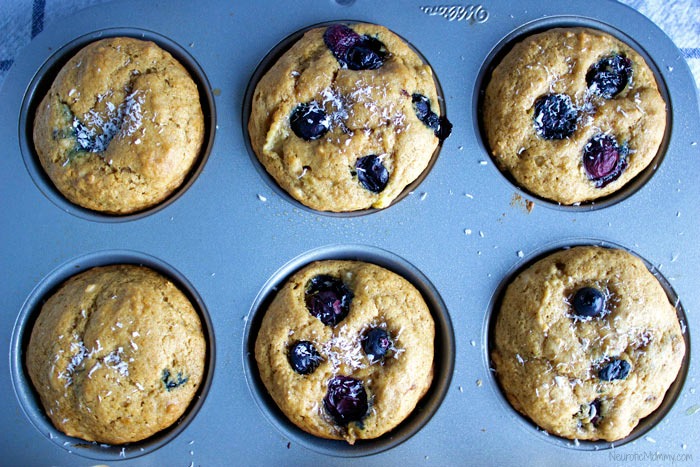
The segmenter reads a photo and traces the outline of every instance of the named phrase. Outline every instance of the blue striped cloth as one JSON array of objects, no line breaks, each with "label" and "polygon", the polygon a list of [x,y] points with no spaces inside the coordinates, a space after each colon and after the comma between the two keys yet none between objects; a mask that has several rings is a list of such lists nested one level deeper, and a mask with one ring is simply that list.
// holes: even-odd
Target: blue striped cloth
[{"label": "blue striped cloth", "polygon": [[[70,15],[83,8],[107,2],[107,0],[0,0],[0,75],[0,86],[22,48],[43,30],[45,24]],[[696,84],[700,89],[700,0],[620,0],[624,3],[636,9],[654,22],[672,39],[687,61],[694,76]]]}]

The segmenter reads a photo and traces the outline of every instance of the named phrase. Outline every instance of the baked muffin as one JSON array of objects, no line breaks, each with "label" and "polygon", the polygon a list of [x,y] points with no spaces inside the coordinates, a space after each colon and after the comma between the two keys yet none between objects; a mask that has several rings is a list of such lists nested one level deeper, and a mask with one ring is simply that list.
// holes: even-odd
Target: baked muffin
[{"label": "baked muffin", "polygon": [[496,67],[487,86],[483,103],[483,122],[490,149],[498,166],[513,177],[518,184],[535,195],[566,205],[596,200],[616,192],[647,167],[656,155],[663,138],[666,124],[666,105],[660,94],[653,74],[641,56],[628,45],[603,32],[585,28],[559,28],[532,35],[517,43]]},{"label": "baked muffin", "polygon": [[661,403],[667,390],[677,377],[685,352],[685,343],[674,306],[670,304],[664,289],[640,259],[622,250],[590,246],[581,246],[557,252],[539,261],[517,276],[507,288],[497,317],[492,357],[498,379],[507,398],[513,407],[550,433],[570,439],[615,441],[627,437],[641,419],[653,412]]},{"label": "baked muffin", "polygon": [[175,423],[189,406],[203,378],[206,350],[206,345],[198,315],[184,294],[161,275],[147,268],[133,265],[114,265],[91,269],[70,278],[46,301],[33,328],[26,355],[27,370],[47,414],[56,428],[70,436],[101,443],[119,444],[143,440]]},{"label": "baked muffin", "polygon": [[293,275],[279,291],[267,310],[256,340],[255,354],[262,381],[275,402],[286,416],[301,429],[316,436],[329,439],[344,439],[352,445],[358,439],[374,439],[395,428],[409,415],[429,388],[432,382],[435,331],[432,316],[420,293],[408,282],[396,274],[378,266],[363,262],[330,260],[312,263]]},{"label": "baked muffin", "polygon": [[167,52],[151,42],[125,37],[114,37],[93,42],[82,49],[65,64],[56,77],[49,91],[37,108],[33,130],[34,145],[42,165],[54,185],[71,202],[89,209],[111,214],[126,214],[143,210],[162,201],[181,185],[198,157],[204,134],[204,121],[197,87],[184,67]]},{"label": "baked muffin", "polygon": [[252,148],[263,166],[284,190],[306,206],[323,211],[348,211],[386,207],[425,170],[440,141],[449,135],[452,126],[444,116],[439,117],[440,106],[431,69],[403,40],[382,26],[370,24],[335,25],[310,30],[286,52],[258,82],[253,95],[248,129]]}]

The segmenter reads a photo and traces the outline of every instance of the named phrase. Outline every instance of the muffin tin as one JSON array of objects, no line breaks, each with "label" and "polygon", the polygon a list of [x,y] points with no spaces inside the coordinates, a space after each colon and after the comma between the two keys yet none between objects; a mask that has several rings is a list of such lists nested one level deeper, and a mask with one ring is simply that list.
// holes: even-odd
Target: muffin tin
[{"label": "muffin tin", "polygon": [[[411,0],[391,2],[303,0],[292,4],[269,0],[238,5],[224,2],[169,2],[167,9],[148,2],[125,2],[93,8],[48,28],[26,48],[9,73],[1,91],[0,136],[6,151],[0,162],[0,186],[5,211],[0,246],[6,276],[0,286],[6,304],[0,322],[9,357],[0,363],[5,433],[0,444],[6,464],[85,464],[89,463],[215,465],[238,459],[248,464],[343,465],[360,460],[366,465],[417,464],[602,464],[661,455],[688,460],[698,456],[700,400],[697,396],[693,313],[700,305],[700,249],[697,245],[700,189],[694,176],[700,164],[698,100],[691,74],[679,51],[659,29],[640,14],[620,4],[603,0],[546,4],[532,0],[469,5]],[[360,216],[331,216],[301,207],[275,187],[249,155],[243,108],[251,78],[267,54],[286,37],[314,24],[349,19],[383,24],[410,42],[430,63],[443,89],[445,112],[455,127],[424,179],[392,207]],[[644,420],[629,438],[618,443],[572,442],[542,433],[513,410],[501,394],[489,365],[489,327],[504,279],[547,251],[582,243],[620,246],[644,258],[677,304],[688,347],[683,369],[659,410]],[[437,323],[436,376],[430,392],[409,419],[387,436],[350,447],[343,442],[318,440],[291,426],[272,405],[257,378],[251,346],[264,307],[282,280],[311,260],[328,259],[367,259],[404,275],[424,294]],[[652,168],[621,195],[591,205],[562,207],[539,200],[513,185],[492,163],[481,134],[478,102],[489,71],[512,39],[536,30],[563,25],[595,27],[622,38],[644,53],[667,94],[669,114],[666,139]],[[147,264],[174,280],[197,304],[209,337],[208,373],[198,398],[179,424],[144,442],[123,446],[100,446],[57,433],[45,417],[22,364],[29,329],[45,296],[65,278],[90,266],[115,262]],[[209,128],[207,148],[185,186],[162,206],[136,215],[114,218],[79,209],[62,199],[38,168],[31,142],[32,103],[51,72],[82,42],[117,33],[154,39],[184,62],[199,82]]]}]

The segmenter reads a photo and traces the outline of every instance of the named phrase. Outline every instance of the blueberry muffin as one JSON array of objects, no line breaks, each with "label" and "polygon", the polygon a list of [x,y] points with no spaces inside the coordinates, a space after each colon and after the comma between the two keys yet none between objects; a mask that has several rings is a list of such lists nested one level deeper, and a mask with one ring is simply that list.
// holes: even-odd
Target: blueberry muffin
[{"label": "blueberry muffin", "polygon": [[532,35],[515,45],[494,70],[486,89],[483,105],[483,122],[490,149],[499,168],[512,176],[519,185],[536,195],[566,205],[592,201],[616,192],[647,167],[657,154],[664,135],[666,120],[666,105],[660,94],[653,74],[641,56],[631,47],[603,32],[584,28],[560,28]]},{"label": "blueberry muffin", "polygon": [[662,402],[666,392],[678,375],[685,354],[685,343],[674,306],[670,304],[664,289],[640,259],[625,251],[591,246],[581,246],[557,252],[539,261],[517,276],[507,288],[497,317],[492,357],[498,379],[509,402],[519,411],[549,433],[570,439],[615,441],[627,437],[641,419],[653,412]]},{"label": "blueberry muffin", "polygon": [[115,265],[91,269],[68,279],[45,303],[33,328],[26,354],[26,367],[47,415],[57,429],[70,436],[101,443],[120,444],[143,440],[175,423],[189,406],[203,378],[206,350],[206,345],[198,315],[184,294],[161,275],[145,267],[129,265]]},{"label": "blueberry muffin", "polygon": [[93,42],[82,49],[65,64],[56,77],[50,89],[37,108],[33,130],[34,145],[42,166],[57,189],[70,201],[85,208],[109,214],[126,214],[143,210],[162,201],[181,185],[198,157],[204,134],[204,121],[197,87],[184,67],[167,52],[151,42],[125,37],[114,37]]},{"label": "blueberry muffin", "polygon": [[449,135],[452,126],[444,116],[439,116],[440,106],[431,69],[403,40],[384,27],[371,24],[335,25],[310,30],[286,52],[258,82],[253,95],[248,126],[251,145],[260,162],[281,187],[297,200],[312,209],[337,212],[386,207],[426,169],[440,141]]},{"label": "blueberry muffin", "polygon": [[405,279],[381,267],[364,262],[331,260],[312,263],[293,275],[276,295],[265,314],[256,340],[255,354],[261,378],[273,400],[291,421],[306,432],[323,438],[344,440],[353,445],[357,439],[374,439],[390,431],[406,418],[429,388],[433,377],[434,323],[429,310],[420,293]]}]

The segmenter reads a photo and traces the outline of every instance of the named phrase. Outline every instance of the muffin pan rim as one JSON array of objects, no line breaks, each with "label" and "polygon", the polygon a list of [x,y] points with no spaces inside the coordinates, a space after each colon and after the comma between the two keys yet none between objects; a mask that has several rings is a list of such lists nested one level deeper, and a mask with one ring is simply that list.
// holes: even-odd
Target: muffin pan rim
[{"label": "muffin pan rim", "polygon": [[[502,279],[491,298],[484,319],[482,330],[483,361],[489,375],[490,387],[501,404],[522,429],[535,435],[554,445],[578,451],[598,451],[618,448],[646,436],[661,423],[675,404],[684,388],[689,370],[691,358],[691,338],[687,315],[679,297],[668,280],[652,263],[633,249],[613,241],[597,238],[566,238],[558,241],[550,242],[517,261]],[[676,311],[685,344],[685,353],[678,374],[665,393],[662,402],[653,412],[641,419],[627,437],[611,442],[603,440],[594,441],[569,439],[548,432],[541,428],[524,414],[517,411],[507,399],[496,374],[492,359],[494,327],[499,313],[498,309],[508,286],[517,276],[538,262],[559,251],[564,251],[580,246],[595,246],[610,249],[618,249],[626,252],[641,260],[648,270],[660,284],[666,294],[669,301]]]},{"label": "muffin pan rim", "polygon": [[[635,40],[619,28],[601,19],[571,15],[554,15],[536,19],[520,25],[509,32],[492,48],[484,59],[476,78],[472,100],[472,115],[475,133],[479,146],[492,162],[505,182],[522,196],[535,204],[557,210],[577,212],[585,212],[603,209],[625,201],[643,188],[653,177],[663,162],[668,151],[673,132],[674,112],[666,80],[657,64],[644,48]],[[532,35],[559,28],[588,28],[608,34],[635,50],[645,61],[655,78],[659,92],[666,105],[666,125],[663,137],[656,154],[645,168],[618,190],[606,196],[589,201],[565,205],[541,196],[520,185],[510,173],[499,168],[491,152],[486,136],[481,108],[485,97],[485,90],[489,83],[491,74],[501,61],[517,43]]]},{"label": "muffin pan rim", "polygon": [[[438,291],[425,274],[404,258],[382,248],[359,244],[329,244],[303,252],[289,260],[272,274],[258,292],[246,318],[242,350],[244,373],[249,392],[264,417],[279,431],[307,449],[333,457],[358,458],[378,454],[401,444],[414,436],[419,435],[421,430],[439,410],[450,386],[454,370],[455,358],[455,341],[453,327],[449,312]],[[358,439],[353,446],[343,440],[329,440],[311,435],[290,422],[267,393],[258,373],[255,351],[255,344],[260,325],[268,307],[281,287],[296,273],[314,262],[328,260],[360,261],[380,266],[404,278],[418,290],[428,306],[435,323],[433,379],[429,390],[418,402],[414,411],[392,430],[376,439]]]},{"label": "muffin pan rim", "polygon": [[[22,98],[18,127],[20,150],[25,167],[35,186],[42,194],[60,209],[81,218],[98,222],[114,223],[138,220],[164,209],[186,193],[195,182],[203,170],[212,151],[217,127],[216,107],[211,87],[204,69],[184,47],[169,37],[157,32],[137,27],[106,27],[82,34],[61,45],[45,59],[28,84]],[[51,181],[42,166],[33,143],[32,135],[34,120],[34,113],[51,86],[58,72],[78,51],[90,44],[100,40],[114,37],[126,37],[153,42],[159,47],[172,55],[185,69],[197,87],[204,119],[204,135],[198,156],[181,184],[163,200],[153,205],[131,213],[121,215],[100,212],[80,206],[68,200]]]},{"label": "muffin pan rim", "polygon": [[[216,340],[210,316],[203,299],[186,277],[171,265],[156,257],[133,250],[102,250],[83,254],[63,262],[40,280],[27,296],[13,326],[10,350],[10,376],[15,397],[29,423],[53,443],[69,452],[88,459],[112,461],[143,456],[162,448],[183,432],[199,412],[207,397],[214,376],[216,357]],[[200,320],[206,345],[206,353],[202,381],[187,409],[175,423],[141,441],[116,445],[88,441],[67,435],[54,426],[48,416],[27,372],[25,359],[27,346],[36,320],[45,301],[70,278],[94,268],[120,264],[144,266],[160,274],[175,285],[191,302]]]},{"label": "muffin pan rim", "polygon": [[[258,82],[291,47],[303,37],[305,33],[313,29],[330,26],[334,24],[352,25],[360,23],[378,25],[380,24],[361,20],[340,19],[336,20],[325,21],[307,26],[290,33],[274,45],[257,64],[249,79],[244,95],[241,114],[241,124],[246,150],[254,167],[261,177],[276,194],[296,208],[318,215],[343,218],[358,217],[377,213],[388,209],[394,206],[418,189],[423,182],[429,175],[438,160],[444,141],[439,141],[426,167],[416,179],[407,185],[395,199],[387,206],[383,208],[369,208],[351,211],[329,211],[317,210],[307,206],[296,199],[277,183],[273,176],[268,172],[253,150],[250,140],[248,128],[251,112],[251,104]],[[431,68],[440,110],[440,116],[446,116],[446,102],[441,84],[435,71],[425,55],[404,37],[394,31],[389,30],[406,44],[423,62]]]}]

